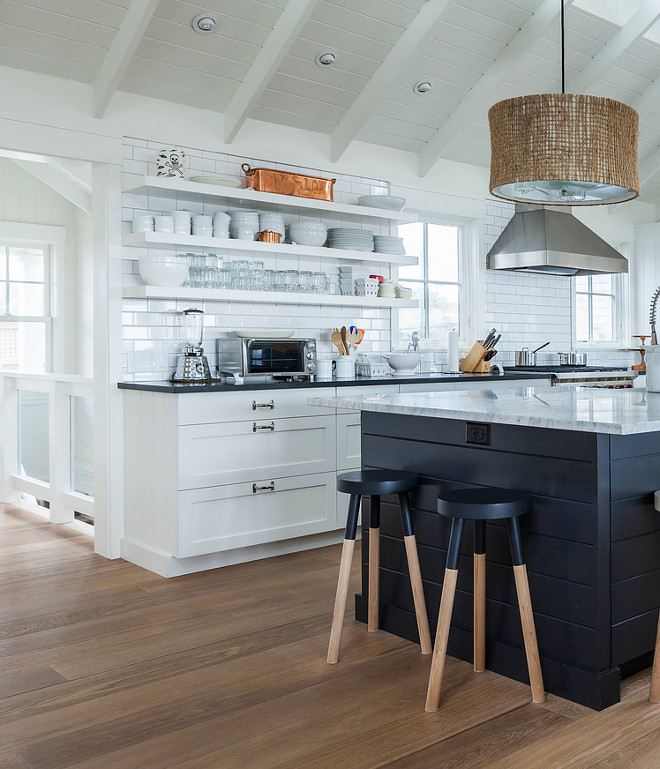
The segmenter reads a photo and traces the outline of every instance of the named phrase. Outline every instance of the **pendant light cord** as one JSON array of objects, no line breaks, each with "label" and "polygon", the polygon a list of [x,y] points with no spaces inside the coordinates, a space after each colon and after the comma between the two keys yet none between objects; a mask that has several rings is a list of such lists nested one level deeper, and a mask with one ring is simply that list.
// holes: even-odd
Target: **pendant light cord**
[{"label": "pendant light cord", "polygon": [[560,20],[561,42],[561,93],[565,95],[565,21],[565,11],[564,0],[560,0]]}]

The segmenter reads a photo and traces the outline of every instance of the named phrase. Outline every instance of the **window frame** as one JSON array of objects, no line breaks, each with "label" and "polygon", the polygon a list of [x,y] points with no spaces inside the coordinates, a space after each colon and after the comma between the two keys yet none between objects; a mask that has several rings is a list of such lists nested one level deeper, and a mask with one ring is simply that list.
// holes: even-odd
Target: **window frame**
[{"label": "window frame", "polygon": [[[630,338],[630,321],[629,314],[630,286],[629,273],[618,273],[613,275],[613,294],[614,299],[613,328],[614,339],[603,341],[578,341],[577,336],[576,311],[577,298],[576,279],[571,277],[571,336],[572,342],[571,346],[585,350],[618,350],[631,346],[625,342]],[[631,243],[615,246],[630,262]],[[590,326],[592,321],[590,317]]]},{"label": "window frame", "polygon": [[59,226],[0,221],[0,245],[7,247],[41,248],[45,251],[44,280],[44,308],[49,314],[42,316],[18,316],[7,314],[0,317],[0,323],[9,322],[45,322],[46,348],[46,373],[53,372],[58,362],[64,359],[65,340],[64,329],[58,317],[58,308],[64,305],[64,281],[58,278],[62,273],[66,244],[66,228]]},{"label": "window frame", "polygon": [[[485,264],[481,264],[479,256],[483,248],[483,223],[478,220],[439,215],[431,215],[427,212],[418,212],[418,221],[428,225],[450,226],[458,228],[458,268],[460,345],[465,346],[470,339],[476,338],[477,329],[483,327],[484,313],[483,305],[479,300],[479,294],[485,290]],[[399,344],[399,312],[395,307],[391,314],[391,341],[393,350]],[[441,342],[428,345],[419,339],[425,350],[434,351],[447,351],[446,343]],[[426,294],[428,283],[452,285],[456,283],[424,280]],[[399,278],[397,269],[393,271],[395,281]],[[426,227],[424,244],[427,248]],[[403,278],[404,285],[408,279]],[[423,282],[412,280],[411,282]],[[420,257],[424,255],[414,255]]]}]

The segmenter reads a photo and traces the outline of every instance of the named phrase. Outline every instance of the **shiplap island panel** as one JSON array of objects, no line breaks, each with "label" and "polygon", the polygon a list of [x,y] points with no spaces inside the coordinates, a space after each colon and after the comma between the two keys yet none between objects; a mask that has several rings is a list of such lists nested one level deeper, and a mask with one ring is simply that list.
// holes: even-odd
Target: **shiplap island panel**
[{"label": "shiplap island panel", "polygon": [[[401,394],[382,397],[311,398],[309,403],[361,411],[361,466],[415,471],[423,481],[411,498],[427,605],[432,626],[436,623],[449,535],[449,521],[436,513],[438,492],[468,486],[488,486],[524,489],[531,495],[531,511],[521,521],[544,678],[547,691],[600,710],[619,701],[620,678],[650,665],[660,602],[660,515],[654,508],[654,491],[660,487],[660,395],[640,390],[593,390],[570,387],[543,388],[529,387],[515,389]],[[506,529],[500,522],[487,523],[487,668],[522,681],[528,680]],[[382,629],[417,641],[417,632],[396,500],[385,499],[382,506],[380,615]],[[472,660],[472,528],[466,528],[448,650],[452,656]],[[357,616],[366,622],[368,530],[363,531],[363,586],[356,603]]]}]

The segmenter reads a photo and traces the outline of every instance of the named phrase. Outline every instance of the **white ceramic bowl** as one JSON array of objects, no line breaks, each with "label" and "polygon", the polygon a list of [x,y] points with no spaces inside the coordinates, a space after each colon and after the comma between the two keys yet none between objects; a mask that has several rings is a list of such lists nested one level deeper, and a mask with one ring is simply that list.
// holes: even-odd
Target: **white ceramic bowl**
[{"label": "white ceramic bowl", "polygon": [[385,209],[397,211],[401,211],[405,205],[406,199],[401,197],[385,195],[369,195],[367,196],[362,196],[358,198],[358,205]]},{"label": "white ceramic bowl", "polygon": [[144,257],[140,259],[139,266],[140,274],[145,284],[153,286],[170,287],[174,287],[181,286],[186,280],[188,276],[188,259],[183,257],[163,256],[165,257]]},{"label": "white ceramic bowl", "polygon": [[402,352],[400,353],[391,353],[383,355],[392,369],[395,376],[402,376],[412,374],[412,370],[420,363],[420,354],[417,352]]},{"label": "white ceramic bowl", "polygon": [[326,234],[323,232],[307,232],[301,231],[296,233],[290,232],[289,237],[292,243],[297,245],[314,247],[323,246],[326,240]]}]

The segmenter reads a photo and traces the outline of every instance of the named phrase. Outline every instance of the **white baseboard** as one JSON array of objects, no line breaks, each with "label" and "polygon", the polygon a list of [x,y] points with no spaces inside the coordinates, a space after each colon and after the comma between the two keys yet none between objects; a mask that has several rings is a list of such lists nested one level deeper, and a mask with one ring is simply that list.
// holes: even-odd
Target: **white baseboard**
[{"label": "white baseboard", "polygon": [[167,578],[271,557],[311,549],[318,548],[342,542],[344,537],[344,529],[340,530],[248,547],[186,558],[176,558],[164,552],[156,550],[126,538],[121,540],[121,558]]}]

